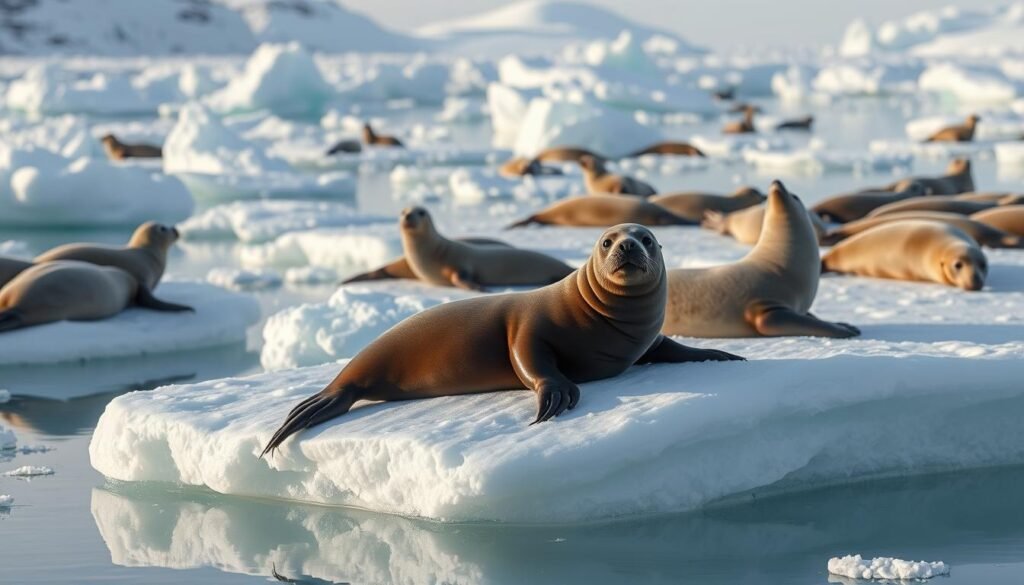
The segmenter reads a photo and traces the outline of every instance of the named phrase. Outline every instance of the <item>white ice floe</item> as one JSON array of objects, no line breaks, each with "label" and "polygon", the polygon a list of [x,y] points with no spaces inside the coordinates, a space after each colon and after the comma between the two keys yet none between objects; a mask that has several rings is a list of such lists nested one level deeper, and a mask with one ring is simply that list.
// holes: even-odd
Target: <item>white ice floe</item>
[{"label": "white ice floe", "polygon": [[248,243],[259,243],[269,241],[287,232],[308,230],[325,227],[336,227],[386,222],[391,222],[393,218],[358,213],[350,206],[340,203],[320,201],[294,201],[272,200],[268,201],[242,201],[218,205],[188,219],[177,226],[183,237],[190,240],[236,239]]},{"label": "white ice floe", "polygon": [[[14,450],[17,446],[17,439],[15,433],[2,425],[0,425],[0,451]],[[3,399],[0,403],[8,401]]]},{"label": "white ice floe", "polygon": [[1020,142],[1003,142],[995,145],[994,149],[997,162],[1000,166],[1008,167],[1013,166],[1024,166],[1024,143]]},{"label": "white ice floe", "polygon": [[36,113],[48,114],[81,113],[107,115],[154,114],[160,102],[149,98],[132,84],[132,80],[125,74],[114,72],[98,72],[82,80],[74,72],[66,70],[59,65],[52,64],[32,68],[22,77],[12,82],[6,91],[5,102],[8,109]]},{"label": "white ice floe", "polygon": [[213,268],[207,273],[206,281],[216,286],[233,290],[262,290],[276,288],[282,285],[282,276],[274,271],[264,270],[251,270],[231,268]]},{"label": "white ice floe", "polygon": [[544,98],[535,98],[530,102],[518,132],[514,150],[516,154],[531,157],[547,147],[570,145],[585,145],[592,150],[612,158],[624,156],[661,140],[661,135],[656,129],[639,124],[630,114],[593,103],[580,103]]},{"label": "white ice floe", "polygon": [[975,13],[961,14],[953,11],[947,21],[956,25],[953,29],[947,28],[943,33],[913,47],[911,54],[924,57],[992,57],[1008,55],[1018,55],[1024,52],[1024,9],[1020,3],[1009,3],[987,15]]},{"label": "white ice floe", "polygon": [[445,97],[450,78],[449,65],[428,58],[424,55],[418,55],[411,59],[400,63],[372,62],[363,63],[360,67],[348,71],[348,76],[341,80],[338,90],[338,97],[349,102],[373,103],[394,100],[409,100],[413,103],[436,105],[442,103]]},{"label": "white ice floe", "polygon": [[548,200],[557,199],[584,192],[583,183],[581,176],[529,176],[510,178],[501,176],[492,169],[473,169],[461,168],[450,174],[449,186],[455,203],[461,205],[477,205],[490,202],[511,200],[528,201],[535,199]]},{"label": "white ice floe", "polygon": [[393,224],[382,224],[378,226],[367,226],[359,229],[343,228],[329,228],[287,233],[263,244],[244,247],[239,254],[244,267],[285,269],[295,267],[315,266],[334,269],[341,274],[347,274],[357,270],[368,270],[380,266],[402,254],[402,248],[398,231]]},{"label": "white ice floe", "polygon": [[943,562],[909,561],[887,557],[879,557],[868,560],[863,558],[859,555],[850,555],[842,557],[833,557],[828,562],[828,572],[833,575],[863,580],[882,580],[915,581],[924,580],[950,573],[950,567]]},{"label": "white ice floe", "polygon": [[1016,98],[1020,92],[1017,83],[1009,79],[998,68],[962,65],[947,62],[930,65],[920,76],[918,84],[921,91],[950,95],[963,102],[976,103],[996,103],[1009,102]]},{"label": "white ice floe", "polygon": [[249,296],[231,292],[205,283],[170,281],[161,284],[155,293],[160,299],[192,306],[196,313],[168,313],[136,308],[130,308],[111,318],[100,321],[60,322],[17,330],[0,335],[0,365],[19,365],[53,363],[109,358],[122,358],[216,347],[244,342],[247,328],[258,321],[260,314],[257,301]]},{"label": "white ice floe", "polygon": [[846,151],[812,147],[798,150],[780,151],[747,150],[742,153],[743,160],[763,173],[776,173],[804,175],[812,175],[827,172],[848,172],[863,173],[890,170],[897,167],[906,167],[913,161],[913,155],[908,153],[874,153],[854,151]]},{"label": "white ice floe", "polygon": [[445,99],[442,110],[436,117],[438,121],[452,123],[473,123],[481,121],[489,117],[489,112],[486,102],[477,98],[450,97]]},{"label": "white ice floe", "polygon": [[5,240],[0,242],[0,256],[4,256],[22,258],[32,258],[32,253],[26,242],[18,240]]},{"label": "white ice floe", "polygon": [[15,501],[14,497],[10,495],[0,494],[0,508],[8,508],[12,507]]},{"label": "white ice floe", "polygon": [[0,389],[0,404],[5,403],[9,401],[11,396],[10,391],[5,389]]},{"label": "white ice floe", "polygon": [[[878,51],[897,52],[913,49],[917,54],[943,54],[942,47],[953,48],[944,42],[948,39],[955,39],[966,32],[974,30],[983,31],[994,25],[1008,15],[1012,21],[1011,11],[995,10],[984,11],[967,10],[952,6],[947,6],[930,11],[921,11],[899,20],[886,21],[874,29],[862,19],[855,20],[847,28],[839,50],[840,54],[847,57],[860,56]],[[979,45],[984,45],[986,36],[974,37]],[[952,54],[963,55],[963,51],[956,51]]]},{"label": "white ice floe", "polygon": [[917,90],[919,77],[923,67],[910,63],[902,63],[897,65],[869,60],[835,62],[821,68],[811,84],[815,91],[834,96],[846,96],[912,93]]},{"label": "white ice floe", "polygon": [[298,268],[290,268],[285,271],[284,277],[284,281],[289,284],[296,285],[316,285],[333,284],[338,281],[338,276],[337,272],[329,268],[309,266]]},{"label": "white ice floe", "polygon": [[54,471],[52,468],[44,466],[35,466],[27,465],[3,473],[4,476],[12,477],[27,478],[49,475],[53,475]]},{"label": "white ice floe", "polygon": [[980,156],[985,157],[990,157],[996,144],[989,141],[953,142],[926,142],[902,140],[876,139],[868,142],[868,151],[875,155],[896,157],[909,155],[927,159],[945,159]]},{"label": "white ice floe", "polygon": [[748,150],[769,151],[784,151],[789,148],[789,142],[784,138],[772,136],[764,136],[756,134],[740,134],[736,135],[725,135],[713,136],[695,135],[691,137],[690,142],[709,157],[727,157],[741,155]]},{"label": "white ice floe", "polygon": [[775,73],[771,80],[771,90],[780,100],[790,102],[817,101],[827,101],[829,96],[815,90],[812,84],[819,70],[809,66],[803,66],[794,64],[785,70]]}]

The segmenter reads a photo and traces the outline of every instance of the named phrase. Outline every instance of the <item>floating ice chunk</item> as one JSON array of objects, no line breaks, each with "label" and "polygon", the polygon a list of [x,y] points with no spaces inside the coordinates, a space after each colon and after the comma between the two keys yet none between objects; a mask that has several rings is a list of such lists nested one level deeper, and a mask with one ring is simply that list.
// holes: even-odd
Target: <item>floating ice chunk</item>
[{"label": "floating ice chunk", "polygon": [[949,94],[961,101],[973,103],[988,103],[1009,102],[1018,96],[1018,89],[1016,84],[1010,80],[999,69],[944,63],[938,63],[929,66],[921,75],[918,82],[921,91]]},{"label": "floating ice chunk", "polygon": [[0,389],[0,404],[5,403],[9,401],[11,396],[10,391],[5,389]]},{"label": "floating ice chunk", "polygon": [[296,41],[285,44],[262,43],[252,55],[246,64],[244,72],[221,90],[209,96],[206,101],[214,109],[222,113],[248,112],[265,109],[282,116],[320,116],[332,94],[332,89],[324,80],[312,58]]},{"label": "floating ice chunk", "polygon": [[495,145],[509,147],[513,146],[532,99],[541,95],[540,91],[536,89],[521,89],[498,83],[491,83],[487,89],[487,107],[491,114],[491,122],[494,134],[493,140]]},{"label": "floating ice chunk", "polygon": [[60,154],[65,157],[74,159],[82,157],[105,157],[100,142],[91,135],[89,125],[84,117],[73,115],[64,115],[53,117],[47,117],[40,120],[29,118],[6,118],[0,121],[0,129],[3,144],[21,151],[36,149]]},{"label": "floating ice chunk", "polygon": [[818,70],[807,66],[792,65],[785,72],[778,72],[773,75],[771,82],[772,92],[782,100],[796,102],[808,100],[818,101],[823,99],[827,101],[828,97],[815,91],[812,86],[812,81],[818,75]]},{"label": "floating ice chunk", "polygon": [[660,70],[652,58],[648,56],[641,43],[630,30],[623,30],[611,41],[600,40],[591,42],[584,47],[582,53],[583,60],[591,66],[602,67],[650,75],[656,75]]},{"label": "floating ice chunk", "polygon": [[32,68],[22,77],[12,82],[6,92],[6,104],[9,109],[43,114],[82,113],[111,115],[118,114],[142,114],[155,112],[160,100],[149,100],[134,87],[127,76],[115,73],[96,73],[86,79],[78,79],[75,74],[64,69],[58,65],[53,64]]},{"label": "floating ice chunk", "polygon": [[8,508],[12,507],[15,501],[14,497],[9,495],[0,494],[0,508]]},{"label": "floating ice chunk", "polygon": [[898,580],[902,581],[923,580],[950,573],[950,567],[943,562],[909,561],[886,557],[879,557],[868,560],[862,559],[861,554],[852,556],[834,557],[828,561],[828,570],[830,574],[856,579],[869,580]]},{"label": "floating ice chunk", "polygon": [[517,155],[532,156],[547,147],[569,145],[585,145],[590,149],[612,158],[624,156],[661,140],[660,133],[655,129],[641,125],[629,114],[595,104],[585,103],[572,103],[544,98],[536,98],[531,100],[517,137],[514,149]]},{"label": "floating ice chunk", "polygon": [[[976,127],[974,139],[980,141],[1009,140],[1018,140],[1024,133],[1024,118],[1016,115],[997,114],[985,112],[982,116]],[[906,125],[906,133],[909,139],[916,141],[923,141],[936,132],[946,127],[964,124],[964,116],[930,116],[909,120]]]},{"label": "floating ice chunk", "polygon": [[843,62],[826,66],[819,71],[812,84],[816,91],[832,95],[872,95],[898,93],[912,93],[917,90],[918,79],[922,71],[922,67],[907,64],[903,65],[887,65],[864,60]]},{"label": "floating ice chunk", "polygon": [[329,228],[287,233],[267,243],[243,248],[240,255],[244,266],[252,268],[271,267],[281,269],[292,267],[316,266],[334,269],[341,274],[347,274],[357,270],[369,270],[390,261],[402,253],[401,242],[397,231],[391,223],[378,226],[369,226],[359,229]]},{"label": "floating ice chunk", "polygon": [[171,131],[164,145],[163,154],[163,168],[166,173],[235,174],[251,175],[269,171],[287,171],[289,167],[284,161],[267,157],[257,145],[242,138],[216,118],[204,107],[197,103],[190,103],[179,111],[178,121]]},{"label": "floating ice chunk", "polygon": [[995,145],[994,149],[997,162],[1000,166],[1024,166],[1024,143],[1018,142],[1003,142]]},{"label": "floating ice chunk", "polygon": [[391,222],[392,218],[360,214],[348,205],[331,202],[301,201],[245,201],[218,205],[190,218],[177,226],[183,237],[190,240],[219,239],[236,238],[245,243],[259,243],[272,240],[285,233],[325,227],[336,227],[386,222]]},{"label": "floating ice chunk", "polygon": [[479,61],[461,57],[455,59],[451,65],[446,92],[453,96],[479,96],[484,94],[491,83],[497,80],[497,69],[493,62],[486,60]]},{"label": "floating ice chunk", "polygon": [[196,313],[168,313],[135,308],[130,308],[111,318],[100,321],[58,322],[0,334],[0,365],[18,365],[52,363],[108,358],[120,358],[214,347],[244,342],[247,328],[258,321],[260,313],[257,301],[249,296],[231,292],[204,283],[172,281],[162,283],[156,292],[158,298],[195,307]]},{"label": "floating ice chunk", "polygon": [[289,284],[298,285],[314,285],[333,284],[338,281],[338,273],[330,268],[309,266],[308,267],[292,268],[287,269],[284,276],[284,281]]},{"label": "floating ice chunk", "polygon": [[865,20],[860,17],[851,22],[847,27],[839,47],[839,55],[846,57],[858,57],[870,54],[875,48],[875,43],[874,34]]},{"label": "floating ice chunk", "polygon": [[[15,433],[2,425],[0,425],[0,451],[13,450],[17,447],[17,439]],[[9,399],[9,392],[6,397]],[[3,400],[1,402],[5,402],[8,400]]]},{"label": "floating ice chunk", "polygon": [[54,474],[54,470],[52,468],[44,466],[36,466],[26,465],[3,473],[4,476],[12,477],[27,478]]},{"label": "floating ice chunk", "polygon": [[280,287],[282,283],[282,277],[275,272],[266,270],[252,270],[229,268],[213,268],[207,273],[206,281],[216,286],[233,290],[262,290]]}]

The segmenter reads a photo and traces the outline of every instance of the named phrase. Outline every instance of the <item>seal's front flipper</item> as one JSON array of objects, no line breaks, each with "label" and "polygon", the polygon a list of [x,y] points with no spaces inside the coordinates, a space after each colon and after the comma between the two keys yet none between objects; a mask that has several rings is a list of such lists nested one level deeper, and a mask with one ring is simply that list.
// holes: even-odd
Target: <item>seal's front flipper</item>
[{"label": "seal's front flipper", "polygon": [[860,329],[848,324],[823,321],[810,314],[803,315],[795,312],[789,308],[769,308],[753,315],[752,324],[761,335],[772,337],[781,336],[803,336],[841,338],[847,338],[856,336],[860,334]]},{"label": "seal's front flipper", "polygon": [[186,311],[195,312],[195,309],[189,306],[167,302],[157,299],[147,288],[139,286],[135,301],[137,306],[158,311],[171,312],[182,312]]},{"label": "seal's front flipper", "polygon": [[530,335],[523,335],[510,348],[510,355],[513,368],[523,385],[536,392],[538,405],[536,417],[531,425],[546,421],[574,408],[579,401],[580,393],[578,386],[570,380],[558,369],[553,350]]},{"label": "seal's front flipper", "polygon": [[661,336],[641,358],[637,360],[636,364],[664,363],[677,363],[711,361],[746,361],[743,357],[719,350],[693,348],[679,343],[665,336]]},{"label": "seal's front flipper", "polygon": [[338,389],[329,385],[327,389],[306,399],[294,407],[285,420],[269,441],[260,455],[260,459],[275,449],[287,438],[300,430],[312,427],[347,413],[358,398],[357,391],[354,387],[345,387]]},{"label": "seal's front flipper", "polygon": [[25,326],[22,316],[16,310],[6,310],[4,311],[0,311],[0,332],[16,330]]},{"label": "seal's front flipper", "polygon": [[450,278],[451,283],[456,287],[461,289],[482,292],[486,292],[486,288],[480,284],[474,281],[468,273],[464,271],[452,271]]}]

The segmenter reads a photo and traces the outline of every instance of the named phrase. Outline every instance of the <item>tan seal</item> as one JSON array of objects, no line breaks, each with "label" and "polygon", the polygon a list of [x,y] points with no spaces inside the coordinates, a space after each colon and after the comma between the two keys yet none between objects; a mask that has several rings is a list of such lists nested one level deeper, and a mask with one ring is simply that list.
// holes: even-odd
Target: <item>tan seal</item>
[{"label": "tan seal", "polygon": [[362,135],[363,142],[368,145],[391,147],[404,147],[403,143],[394,136],[384,135],[378,135],[368,122],[363,124]]},{"label": "tan seal", "polygon": [[585,188],[589,194],[631,195],[641,197],[648,197],[657,193],[651,185],[629,176],[613,174],[607,171],[603,162],[591,156],[584,156],[579,159],[579,166],[583,171]]},{"label": "tan seal", "polygon": [[765,195],[755,188],[750,186],[745,186],[739,188],[730,195],[724,195],[701,192],[688,192],[667,194],[654,196],[647,200],[659,205],[682,217],[698,222],[704,218],[706,212],[712,211],[727,214],[765,202]]},{"label": "tan seal", "polygon": [[422,207],[412,207],[402,211],[400,222],[404,256],[411,270],[419,280],[438,286],[451,286],[471,290],[482,290],[491,286],[513,286],[549,284],[560,280],[574,270],[561,261],[541,253],[509,247],[488,245],[478,246],[445,238],[436,229],[429,213]]},{"label": "tan seal", "polygon": [[975,220],[1012,234],[1024,237],[1024,205],[1008,205],[989,209],[972,214],[970,217]]},{"label": "tan seal", "polygon": [[936,132],[924,141],[926,142],[968,142],[973,140],[977,124],[981,120],[978,115],[972,114],[966,118],[964,125],[957,125],[944,128]]},{"label": "tan seal", "polygon": [[800,118],[785,120],[775,126],[775,131],[788,130],[804,130],[808,131],[811,130],[814,120],[813,116],[810,115]]},{"label": "tan seal", "polygon": [[877,208],[908,199],[925,195],[924,186],[917,182],[910,182],[902,187],[900,191],[896,192],[885,190],[876,191],[872,190],[838,195],[830,197],[814,205],[811,210],[826,221],[837,223],[844,223],[863,218]]},{"label": "tan seal", "polygon": [[676,269],[668,271],[669,291],[663,334],[703,337],[803,336],[852,337],[860,333],[857,328],[847,324],[822,321],[809,312],[817,292],[821,266],[816,234],[808,213],[798,198],[789,193],[778,180],[770,188],[761,239],[741,261],[722,266],[694,269]]},{"label": "tan seal", "polygon": [[630,158],[653,154],[658,155],[689,156],[704,157],[707,156],[698,148],[688,143],[672,141],[663,141],[639,149],[629,154],[625,158]]},{"label": "tan seal", "polygon": [[993,202],[999,205],[1016,205],[1024,203],[1024,194],[1008,192],[980,192],[976,193],[967,193],[951,196],[956,199],[961,200],[972,201]]},{"label": "tan seal", "polygon": [[986,256],[976,242],[961,230],[949,224],[923,220],[906,220],[876,226],[839,243],[824,256],[822,262],[822,271],[852,274],[871,277],[913,281],[930,281],[972,291],[980,290],[984,285],[988,267]]},{"label": "tan seal", "polygon": [[729,122],[723,126],[722,131],[725,134],[736,134],[753,133],[756,131],[754,125],[754,114],[759,110],[755,107],[751,106],[747,106],[743,111],[743,116],[742,120]]},{"label": "tan seal", "polygon": [[[708,211],[701,224],[703,228],[712,230],[724,235],[731,236],[742,244],[751,245],[757,244],[761,236],[767,212],[767,207],[764,203],[726,214],[715,211]],[[805,210],[817,237],[823,236],[827,231],[827,227],[816,214]]]},{"label": "tan seal", "polygon": [[534,423],[545,421],[575,407],[581,395],[577,384],[617,376],[634,364],[742,359],[723,352],[689,348],[661,335],[667,292],[666,272],[659,244],[650,229],[634,224],[613,226],[599,238],[587,263],[559,282],[533,291],[479,297],[443,304],[414,315],[388,330],[352,359],[322,391],[296,405],[267,444],[261,456],[278,447],[288,436],[346,413],[357,400],[394,401],[525,388],[536,392],[538,408]]},{"label": "tan seal", "polygon": [[7,331],[64,320],[96,320],[112,317],[131,305],[162,311],[192,311],[190,307],[162,301],[155,298],[150,291],[124,270],[76,261],[55,261],[35,265],[25,270],[0,289],[0,331]]},{"label": "tan seal", "polygon": [[936,221],[952,225],[965,232],[981,245],[990,248],[1024,248],[1024,238],[1004,231],[957,213],[922,211],[905,211],[865,218],[844,224],[830,231],[820,239],[821,245],[833,245],[850,237],[879,225],[887,223],[909,220],[919,220]]},{"label": "tan seal", "polygon": [[147,144],[129,144],[120,142],[113,134],[106,134],[101,140],[105,151],[108,157],[113,160],[123,160],[129,158],[162,158],[162,151],[161,147]]},{"label": "tan seal", "polygon": [[962,214],[967,215],[998,206],[999,201],[958,199],[952,196],[925,196],[910,198],[881,206],[871,211],[866,217],[874,217],[894,213],[912,211],[930,211]]},{"label": "tan seal", "polygon": [[[354,275],[344,280],[340,284],[348,284],[358,282],[394,279],[418,279],[404,255],[385,265],[370,271]],[[460,238],[455,241],[477,246],[490,246],[512,248],[508,243],[488,238]]]},{"label": "tan seal", "polygon": [[50,250],[33,259],[36,264],[60,260],[77,260],[103,266],[109,266],[123,269],[133,276],[149,290],[154,290],[163,276],[166,267],[168,250],[177,241],[179,234],[176,228],[155,222],[147,222],[138,227],[133,234],[127,246],[119,247],[80,243],[63,245]]},{"label": "tan seal", "polygon": [[604,195],[590,195],[570,198],[558,202],[524,219],[507,226],[507,229],[533,224],[558,225],[584,227],[607,227],[622,223],[636,223],[649,226],[682,225],[696,225],[696,222],[677,215],[662,207],[639,198]]},{"label": "tan seal", "polygon": [[976,191],[973,179],[971,162],[967,159],[955,159],[947,166],[946,175],[939,177],[911,177],[893,183],[884,188],[884,190],[895,191],[904,191],[909,183],[918,182],[924,189],[926,195],[954,195]]}]

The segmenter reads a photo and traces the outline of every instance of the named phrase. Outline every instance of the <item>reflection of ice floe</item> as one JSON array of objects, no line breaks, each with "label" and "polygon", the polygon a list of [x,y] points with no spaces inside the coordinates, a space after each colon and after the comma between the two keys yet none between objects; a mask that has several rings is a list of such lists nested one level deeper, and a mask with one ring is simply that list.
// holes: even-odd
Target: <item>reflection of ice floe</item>
[{"label": "reflection of ice floe", "polygon": [[271,240],[285,233],[325,227],[336,227],[377,223],[392,219],[356,213],[349,205],[331,202],[305,201],[245,201],[218,205],[190,218],[177,226],[184,238],[192,240],[236,239],[248,243],[258,243]]}]

